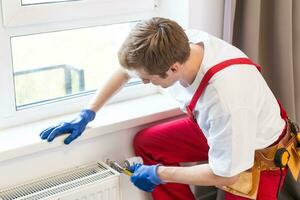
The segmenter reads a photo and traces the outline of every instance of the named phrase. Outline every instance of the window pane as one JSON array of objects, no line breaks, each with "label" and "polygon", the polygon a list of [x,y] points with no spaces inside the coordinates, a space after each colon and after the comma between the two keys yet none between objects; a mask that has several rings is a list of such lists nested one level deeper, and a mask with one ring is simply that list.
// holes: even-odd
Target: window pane
[{"label": "window pane", "polygon": [[22,0],[22,5],[27,5],[38,4],[53,3],[62,2],[75,1],[79,1],[77,0]]},{"label": "window pane", "polygon": [[111,25],[55,32],[14,37],[11,38],[16,100],[17,108],[60,98],[74,96],[74,94],[81,94],[99,88],[107,79],[119,66],[117,55],[117,51],[132,27],[136,23],[124,23]]}]

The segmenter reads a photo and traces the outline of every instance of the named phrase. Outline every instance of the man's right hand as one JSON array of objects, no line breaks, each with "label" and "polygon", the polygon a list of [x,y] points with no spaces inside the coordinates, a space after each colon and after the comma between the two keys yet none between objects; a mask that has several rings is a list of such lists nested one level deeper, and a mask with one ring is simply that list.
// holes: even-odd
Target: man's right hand
[{"label": "man's right hand", "polygon": [[58,136],[66,133],[70,133],[70,134],[64,141],[65,144],[69,144],[78,137],[80,136],[85,129],[88,123],[94,119],[96,115],[94,111],[87,109],[83,109],[80,113],[76,118],[69,122],[62,122],[57,125],[44,130],[40,134],[41,139],[46,140],[49,142],[53,141],[54,138]]},{"label": "man's right hand", "polygon": [[147,192],[153,192],[154,189],[157,185],[164,184],[162,180],[158,177],[157,171],[159,166],[161,166],[160,164],[154,165],[145,165],[138,163],[131,166],[130,165],[129,170],[133,173],[130,179],[133,184],[140,189]]}]

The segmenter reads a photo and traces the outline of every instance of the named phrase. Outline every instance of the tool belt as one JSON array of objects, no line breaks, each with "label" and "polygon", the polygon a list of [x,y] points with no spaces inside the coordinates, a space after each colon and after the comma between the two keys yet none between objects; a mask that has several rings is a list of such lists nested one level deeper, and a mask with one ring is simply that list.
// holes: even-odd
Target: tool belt
[{"label": "tool belt", "polygon": [[[283,158],[281,154],[278,158],[278,153],[286,152],[288,156],[285,155],[286,163],[294,179],[297,181],[300,169],[300,154],[299,139],[300,133],[297,125],[289,120],[287,120],[286,134],[284,136],[278,143],[267,148],[255,151],[255,158],[253,167],[250,169],[241,173],[238,180],[235,184],[228,186],[224,186],[222,189],[237,196],[240,196],[251,199],[256,199],[259,184],[260,180],[260,172],[266,170],[281,170],[278,166],[275,161]],[[298,135],[298,140],[296,139]]]}]

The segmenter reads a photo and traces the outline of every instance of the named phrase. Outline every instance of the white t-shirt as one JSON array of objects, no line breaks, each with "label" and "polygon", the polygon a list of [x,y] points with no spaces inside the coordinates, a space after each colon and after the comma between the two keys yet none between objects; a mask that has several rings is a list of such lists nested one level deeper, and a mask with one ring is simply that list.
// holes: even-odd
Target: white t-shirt
[{"label": "white t-shirt", "polygon": [[[209,147],[209,165],[215,174],[221,176],[228,177],[236,175],[252,167],[254,160],[254,151],[268,146],[277,140],[285,125],[284,121],[280,115],[280,109],[276,99],[258,70],[255,66],[240,65],[229,67],[220,71],[213,76],[201,97],[198,101],[195,109],[199,112],[197,119],[199,126],[207,139]],[[247,57],[244,53],[235,47],[207,33],[195,30],[187,30],[186,32],[191,43],[198,43],[202,42],[204,45],[204,57],[199,71],[193,83],[189,87],[185,88],[178,82],[168,89],[171,95],[175,97],[181,104],[183,108],[190,102],[204,75],[214,65],[231,58]]]}]

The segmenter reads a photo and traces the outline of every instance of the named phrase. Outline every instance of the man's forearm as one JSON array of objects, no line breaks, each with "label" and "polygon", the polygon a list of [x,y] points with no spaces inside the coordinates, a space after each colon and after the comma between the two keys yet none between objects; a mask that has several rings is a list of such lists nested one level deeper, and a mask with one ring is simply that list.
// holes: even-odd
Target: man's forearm
[{"label": "man's forearm", "polygon": [[157,171],[159,178],[164,182],[168,182],[179,183],[196,185],[207,186],[221,186],[230,185],[236,182],[238,178],[238,176],[230,177],[223,177],[215,175],[212,171],[208,164],[200,164],[202,165],[198,165],[189,167],[176,167],[160,166]]},{"label": "man's forearm", "polygon": [[87,108],[92,110],[95,112],[97,112],[108,100],[111,97],[119,90],[128,82],[129,78],[128,74],[122,69],[121,68],[115,72],[104,86],[97,91],[94,97],[90,103],[89,104]]}]

